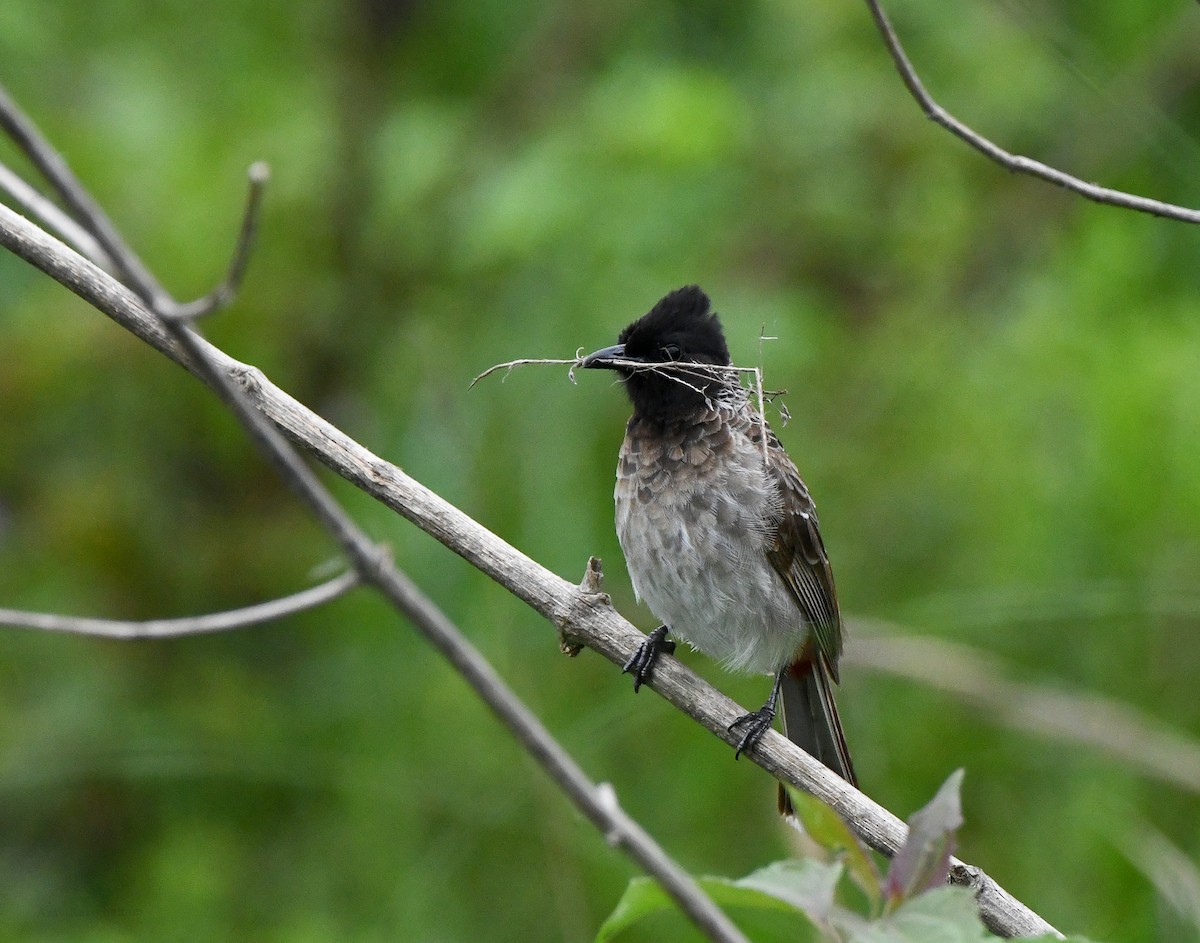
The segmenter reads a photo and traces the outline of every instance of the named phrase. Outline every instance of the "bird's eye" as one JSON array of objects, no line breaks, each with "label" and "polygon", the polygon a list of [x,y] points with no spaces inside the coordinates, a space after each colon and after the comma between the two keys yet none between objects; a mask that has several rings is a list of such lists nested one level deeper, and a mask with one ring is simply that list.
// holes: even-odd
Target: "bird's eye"
[{"label": "bird's eye", "polygon": [[663,346],[662,351],[668,360],[674,361],[679,359],[681,352],[680,347],[674,343]]}]

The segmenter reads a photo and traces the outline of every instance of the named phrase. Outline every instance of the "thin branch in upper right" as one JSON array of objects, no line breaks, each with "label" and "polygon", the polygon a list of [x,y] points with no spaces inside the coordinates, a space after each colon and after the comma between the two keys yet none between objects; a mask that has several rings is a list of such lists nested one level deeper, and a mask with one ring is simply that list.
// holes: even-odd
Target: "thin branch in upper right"
[{"label": "thin branch in upper right", "polygon": [[935,101],[926,89],[905,51],[891,23],[878,0],[865,0],[896,68],[907,89],[928,118],[1009,171],[1035,177],[1047,181],[1095,202],[1193,224],[1200,223],[1200,211],[1095,185],[1036,160],[1009,152],[956,118]]}]

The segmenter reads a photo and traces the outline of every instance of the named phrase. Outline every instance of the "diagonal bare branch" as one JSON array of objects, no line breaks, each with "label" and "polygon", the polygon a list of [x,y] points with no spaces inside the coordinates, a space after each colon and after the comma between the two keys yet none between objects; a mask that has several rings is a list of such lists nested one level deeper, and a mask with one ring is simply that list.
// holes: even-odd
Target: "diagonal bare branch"
[{"label": "diagonal bare branch", "polygon": [[1150,880],[1161,896],[1187,924],[1193,936],[1200,932],[1200,868],[1194,860],[1162,833],[1147,823],[1135,822],[1127,825],[1125,831],[1112,835],[1112,841],[1128,861]]},{"label": "diagonal bare branch", "polygon": [[264,603],[223,612],[184,618],[130,621],[68,616],[0,608],[0,626],[87,635],[122,640],[171,638],[241,629],[275,620],[322,605],[346,593],[361,583],[357,572],[350,571],[318,586]]},{"label": "diagonal bare branch", "polygon": [[879,0],[865,0],[897,70],[906,87],[928,118],[1008,170],[1044,180],[1098,203],[1119,207],[1188,223],[1200,223],[1200,211],[1095,185],[1036,160],[1009,152],[960,121],[938,104],[926,90],[881,5]]},{"label": "diagonal bare branch", "polygon": [[746,937],[696,883],[620,805],[611,786],[594,784],[579,765],[495,671],[491,664],[469,643],[453,623],[400,570],[396,570],[380,588],[475,689],[483,701],[613,847],[619,848],[655,879],[701,931],[716,943],[750,943]]}]

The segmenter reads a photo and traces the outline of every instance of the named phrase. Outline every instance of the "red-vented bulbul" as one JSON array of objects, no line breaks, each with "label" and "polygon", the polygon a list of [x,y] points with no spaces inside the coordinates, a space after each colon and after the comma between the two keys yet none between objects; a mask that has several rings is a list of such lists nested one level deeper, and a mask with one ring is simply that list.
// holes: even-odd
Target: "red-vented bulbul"
[{"label": "red-vented bulbul", "polygon": [[[833,577],[819,530],[815,506],[796,468],[731,370],[713,370],[731,363],[722,328],[706,294],[696,285],[673,291],[619,334],[619,343],[586,356],[583,367],[616,370],[634,406],[619,456],[615,494],[617,532],[635,592],[662,622],[625,666],[637,689],[649,675],[659,651],[673,651],[670,632],[731,669],[773,674],[776,680],[765,706],[736,720],[729,729],[742,732],[736,755],[754,746],[771,725],[781,700],[785,735],[851,784],[857,783],[832,693],[842,646],[842,629]],[[786,795],[781,791],[781,809],[788,810]]]}]

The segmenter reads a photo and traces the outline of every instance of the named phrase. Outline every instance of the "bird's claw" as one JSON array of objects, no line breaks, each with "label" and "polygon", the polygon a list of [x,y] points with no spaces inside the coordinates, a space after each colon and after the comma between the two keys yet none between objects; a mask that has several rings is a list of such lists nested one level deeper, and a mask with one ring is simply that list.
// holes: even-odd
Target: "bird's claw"
[{"label": "bird's claw", "polygon": [[743,715],[728,725],[729,732],[737,732],[739,728],[746,728],[736,747],[735,760],[739,758],[741,754],[756,746],[765,734],[772,726],[775,715],[775,709],[770,704],[756,710]]},{"label": "bird's claw", "polygon": [[673,654],[676,647],[675,642],[667,638],[669,630],[664,624],[650,633],[623,667],[622,671],[633,675],[635,693],[639,690],[641,685],[647,680],[660,653]]}]

